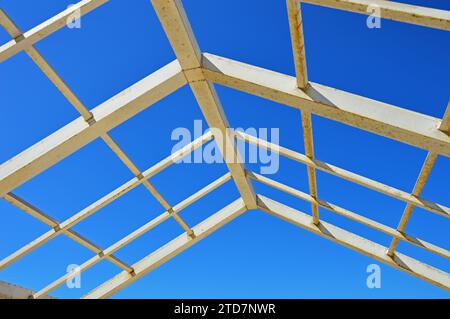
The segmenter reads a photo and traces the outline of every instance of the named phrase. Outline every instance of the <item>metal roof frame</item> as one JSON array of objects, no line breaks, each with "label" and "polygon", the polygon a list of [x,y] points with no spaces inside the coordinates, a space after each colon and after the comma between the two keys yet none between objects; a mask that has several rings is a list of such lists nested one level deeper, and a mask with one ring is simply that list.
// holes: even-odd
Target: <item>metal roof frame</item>
[{"label": "metal roof frame", "polygon": [[[450,218],[450,208],[422,198],[420,194],[438,156],[450,156],[450,102],[443,119],[439,119],[308,81],[301,13],[301,2],[365,14],[369,6],[379,6],[383,18],[450,31],[450,11],[440,10],[380,0],[286,0],[296,73],[294,77],[202,52],[197,43],[180,0],[150,0],[174,51],[177,59],[91,110],[87,109],[33,45],[64,26],[68,17],[77,11],[84,15],[103,4],[108,0],[83,0],[23,34],[1,8],[0,22],[13,39],[0,47],[0,62],[24,50],[42,71],[75,108],[80,113],[80,117],[6,162],[0,165],[0,197],[49,226],[50,230],[0,261],[1,270],[62,233],[97,254],[80,266],[82,272],[105,258],[123,271],[87,294],[82,298],[107,298],[248,210],[259,209],[442,288],[450,292],[450,274],[398,252],[397,244],[401,240],[448,259],[450,251],[405,233],[405,229],[414,207],[419,207],[444,217]],[[59,222],[13,193],[14,189],[97,138],[101,138],[133,174],[134,178],[66,220]],[[428,154],[413,190],[409,193],[321,161],[315,159],[311,114],[320,116],[427,150]],[[145,171],[139,169],[107,132],[186,84],[190,87],[209,126],[214,129]],[[280,103],[298,109],[301,114],[305,155],[243,133],[227,130],[229,125],[213,83],[217,83]],[[144,185],[165,210],[162,214],[106,249],[102,249],[70,228],[140,184]],[[223,138],[223,143],[218,143],[229,172],[176,205],[169,204],[148,179],[202,145],[218,137]],[[405,202],[406,206],[397,229],[392,228],[318,198],[316,178],[316,169],[326,172]],[[305,193],[266,177],[247,170],[241,161],[227,159],[240,159],[236,138],[273,151],[307,166],[309,193]],[[113,255],[116,251],[171,217],[183,228],[184,233],[133,265],[128,265]],[[241,197],[197,225],[190,227],[177,213],[230,180],[234,180]],[[319,214],[319,206],[392,236],[391,246],[385,247],[321,220]],[[260,182],[292,195],[311,204],[312,215],[303,213],[256,193],[253,188],[252,181]],[[43,298],[75,274],[69,272],[30,296],[34,298]]]}]

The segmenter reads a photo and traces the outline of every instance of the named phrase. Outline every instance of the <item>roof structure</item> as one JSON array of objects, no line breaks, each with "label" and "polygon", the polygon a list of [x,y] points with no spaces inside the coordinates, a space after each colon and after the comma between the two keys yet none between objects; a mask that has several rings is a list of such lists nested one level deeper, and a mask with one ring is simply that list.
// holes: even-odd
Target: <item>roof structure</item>
[{"label": "roof structure", "polygon": [[[421,197],[421,192],[438,156],[450,157],[450,106],[441,120],[433,117],[308,81],[300,2],[366,14],[369,6],[377,5],[383,18],[450,31],[450,12],[446,11],[380,0],[286,0],[296,75],[293,77],[222,57],[202,52],[198,45],[181,2],[177,0],[155,0],[151,1],[177,59],[91,110],[84,105],[33,45],[64,26],[68,18],[77,11],[84,15],[104,4],[108,0],[84,0],[26,32],[22,32],[2,9],[0,13],[0,22],[13,39],[0,47],[0,62],[24,50],[35,63],[79,113],[80,117],[6,162],[0,166],[0,197],[50,227],[48,231],[2,260],[0,266],[2,270],[59,235],[65,235],[96,254],[80,266],[81,272],[106,259],[123,271],[87,294],[83,298],[108,298],[250,209],[259,209],[318,235],[405,272],[450,292],[450,274],[396,251],[399,241],[403,241],[445,258],[450,259],[450,251],[406,233],[405,228],[415,206],[446,218],[450,218],[450,208]],[[134,178],[64,221],[58,221],[14,193],[15,189],[97,138],[101,138],[133,174]],[[407,192],[319,160],[315,159],[311,115],[313,114],[426,150],[428,154],[412,192]],[[179,159],[212,140],[223,136],[223,142],[218,145],[225,159],[239,159],[240,155],[235,143],[237,139],[277,153],[307,166],[309,193],[303,192],[251,171],[239,160],[226,161],[229,172],[178,204],[171,206],[149,179]],[[216,128],[144,171],[140,170],[110,135],[109,131],[188,83],[210,128]],[[255,95],[300,110],[304,137],[305,155],[241,132],[228,131],[229,124],[213,83]],[[101,248],[71,228],[139,185],[143,185],[165,209],[164,213],[107,248]],[[319,198],[316,181],[317,170],[339,177],[404,202],[406,206],[397,228],[392,228]],[[131,266],[114,255],[118,250],[169,218],[173,218],[185,232]],[[241,197],[192,228],[178,215],[182,210],[207,194],[214,191],[229,180],[233,181]],[[321,220],[318,207],[323,208],[393,237],[390,246],[386,247]],[[306,214],[255,192],[253,185],[254,181],[276,188],[311,204],[312,214]],[[31,293],[32,299],[45,297],[72,277],[75,273],[68,273],[36,292]]]}]

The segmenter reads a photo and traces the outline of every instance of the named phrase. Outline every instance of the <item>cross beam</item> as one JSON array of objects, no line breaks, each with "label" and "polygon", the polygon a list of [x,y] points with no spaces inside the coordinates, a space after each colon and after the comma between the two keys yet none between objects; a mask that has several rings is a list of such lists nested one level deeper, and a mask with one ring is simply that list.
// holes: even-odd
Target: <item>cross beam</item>
[{"label": "cross beam", "polygon": [[206,78],[210,81],[286,105],[383,136],[411,145],[443,155],[450,157],[450,136],[438,129],[441,120],[436,118],[360,96],[309,81],[309,87],[303,90],[296,87],[297,81],[295,77],[279,73],[204,52],[202,62],[203,72]]},{"label": "cross beam", "polygon": [[186,84],[179,62],[174,61],[138,82],[92,110],[95,121],[91,126],[85,122],[84,118],[80,117],[0,166],[0,197],[4,195],[15,188],[63,159],[108,131],[122,123]]},{"label": "cross beam", "polygon": [[445,30],[450,30],[450,13],[449,11],[430,8],[406,4],[400,3],[394,1],[376,0],[300,0],[301,2],[324,6],[337,9],[364,14],[372,14],[371,8],[378,8],[382,18],[429,27]]},{"label": "cross beam", "polygon": [[[24,34],[0,8],[0,23],[14,39],[0,47],[0,62],[24,50],[56,87],[78,111],[81,117],[0,166],[0,196],[9,202],[51,227],[49,231],[1,261],[0,268],[5,267],[59,234],[64,234],[97,254],[83,265],[83,271],[105,258],[122,268],[123,272],[88,294],[86,298],[107,297],[131,283],[249,209],[258,208],[445,289],[449,290],[450,275],[397,252],[396,247],[399,240],[412,244],[448,259],[450,254],[447,250],[405,233],[404,230],[415,205],[446,217],[450,217],[450,208],[419,197],[438,155],[450,156],[450,108],[448,107],[442,120],[308,81],[301,9],[297,0],[286,0],[296,73],[293,77],[201,52],[180,0],[152,0],[153,6],[178,59],[159,70],[92,110],[88,110],[33,45],[65,25],[70,17],[84,15],[108,0],[83,0]],[[101,138],[136,177],[61,223],[55,220],[13,193],[12,190],[97,138]],[[318,115],[414,146],[428,150],[428,155],[411,194],[315,159],[310,114]],[[189,84],[207,122],[213,130],[142,173],[107,132],[187,83]],[[301,110],[305,149],[304,155],[239,132],[234,135],[227,130],[229,125],[212,82],[217,83],[296,108]],[[166,210],[164,213],[104,250],[103,250],[70,228],[140,184],[144,185]],[[212,139],[213,134],[230,172],[178,204],[172,207],[148,180],[177,160]],[[395,229],[318,198],[315,174],[316,168],[408,203],[399,226]],[[261,175],[244,170],[235,142],[235,137],[279,153],[307,166],[310,195]],[[450,30],[450,11],[413,6],[384,0],[303,0],[302,2],[366,14],[373,8],[378,8],[383,18],[446,30]],[[180,224],[185,233],[132,266],[127,265],[111,254],[171,216]],[[231,179],[232,177],[241,195],[239,199],[191,229],[178,215],[179,211]],[[392,236],[393,240],[387,252],[384,247],[318,219],[318,206]],[[311,203],[313,213],[311,217],[255,193],[250,179],[257,181]],[[72,275],[66,274],[32,296],[39,299],[57,287]]]}]

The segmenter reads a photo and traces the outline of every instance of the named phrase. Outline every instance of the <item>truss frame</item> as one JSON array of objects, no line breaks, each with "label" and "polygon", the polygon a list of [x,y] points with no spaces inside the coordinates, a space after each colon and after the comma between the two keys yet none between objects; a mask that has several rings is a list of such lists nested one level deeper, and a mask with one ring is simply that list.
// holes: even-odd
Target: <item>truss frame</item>
[{"label": "truss frame", "polygon": [[[33,45],[64,26],[68,17],[76,12],[84,15],[109,1],[105,0],[83,0],[25,33],[0,9],[0,23],[13,39],[0,47],[0,62],[22,51],[27,54],[79,113],[80,117],[0,166],[0,197],[49,226],[50,230],[0,261],[1,270],[62,233],[97,254],[81,266],[82,272],[105,258],[123,271],[82,298],[104,298],[109,297],[250,209],[259,209],[340,244],[450,291],[450,274],[400,253],[396,249],[400,240],[419,247],[450,260],[450,251],[404,232],[414,207],[420,207],[444,217],[450,217],[450,208],[419,197],[438,156],[450,156],[450,102],[442,119],[429,116],[308,81],[305,46],[300,2],[366,14],[368,7],[375,5],[380,9],[383,18],[450,31],[450,11],[413,6],[384,0],[286,0],[287,11],[296,73],[294,77],[202,52],[199,47],[181,2],[177,0],[150,0],[174,51],[177,59],[91,110],[86,107]],[[101,138],[135,177],[63,222],[59,222],[15,194],[13,190],[97,138]],[[413,191],[409,193],[321,161],[315,159],[312,129],[312,114],[320,116],[427,150],[429,150]],[[187,84],[188,83],[209,126],[218,130],[204,135],[145,171],[141,171],[110,136],[108,131]],[[240,132],[230,133],[228,121],[212,83],[217,83],[299,109],[301,116],[305,155]],[[70,228],[140,184],[144,186],[164,209],[163,213],[107,248],[102,249]],[[204,144],[218,137],[225,137],[218,145],[227,165],[229,172],[175,206],[169,204],[148,179]],[[317,169],[334,175],[405,202],[406,206],[397,229],[392,228],[319,198],[316,177]],[[246,170],[236,146],[237,139],[268,149],[307,166],[309,194],[300,191],[264,176]],[[172,216],[185,232],[133,265],[128,265],[113,255],[118,250]],[[217,188],[232,179],[240,194],[238,199],[197,225],[190,227],[177,213]],[[319,219],[319,206],[393,237],[390,247],[384,247]],[[252,181],[259,182],[292,195],[311,204],[312,212],[311,216],[255,193]],[[69,273],[57,279],[39,291],[31,294],[31,298],[43,298],[74,275]]]}]

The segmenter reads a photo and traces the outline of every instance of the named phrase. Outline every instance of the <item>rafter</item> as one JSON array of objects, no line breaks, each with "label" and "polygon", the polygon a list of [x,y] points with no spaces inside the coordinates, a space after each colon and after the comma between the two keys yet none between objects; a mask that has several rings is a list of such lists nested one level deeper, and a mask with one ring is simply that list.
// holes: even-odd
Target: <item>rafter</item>
[{"label": "rafter", "polygon": [[92,110],[95,121],[91,126],[81,117],[75,120],[0,166],[0,196],[4,195],[41,172],[58,162],[108,131],[132,117],[187,83],[178,62],[174,61],[133,85]]},{"label": "rafter", "polygon": [[205,77],[210,81],[271,100],[289,106],[365,130],[383,136],[450,157],[450,136],[437,129],[441,121],[436,118],[356,95],[311,82],[306,91],[296,88],[296,79],[290,76],[210,54],[204,52],[202,66]]},{"label": "rafter", "polygon": [[[68,19],[76,14],[84,15],[107,2],[109,0],[84,0],[77,3],[28,31],[14,39],[8,42],[0,47],[0,63],[21,51],[29,47],[34,43],[44,38],[63,27],[67,24]],[[0,22],[8,27],[7,22],[3,22],[4,18],[0,17]]]},{"label": "rafter", "polygon": [[212,84],[207,81],[200,69],[201,63],[201,53],[181,2],[177,0],[151,0],[155,10],[184,73],[205,118],[209,126],[217,130],[213,133],[221,136],[216,139],[217,144],[231,173],[237,187],[244,201],[249,209],[256,208],[256,204],[255,193],[251,184],[245,175],[245,171],[233,138],[228,131],[229,125],[216,92]]},{"label": "rafter", "polygon": [[306,88],[308,84],[308,78],[305,47],[304,38],[302,18],[301,7],[301,3],[297,0],[286,0],[286,4],[287,8],[289,25],[290,29],[290,34],[296,74],[297,86],[302,89]]},{"label": "rafter", "polygon": [[301,2],[324,6],[337,9],[364,14],[371,14],[370,8],[379,8],[381,17],[382,18],[388,19],[413,24],[445,30],[450,30],[450,11],[435,9],[431,8],[400,3],[395,1],[375,0],[301,0]]}]

